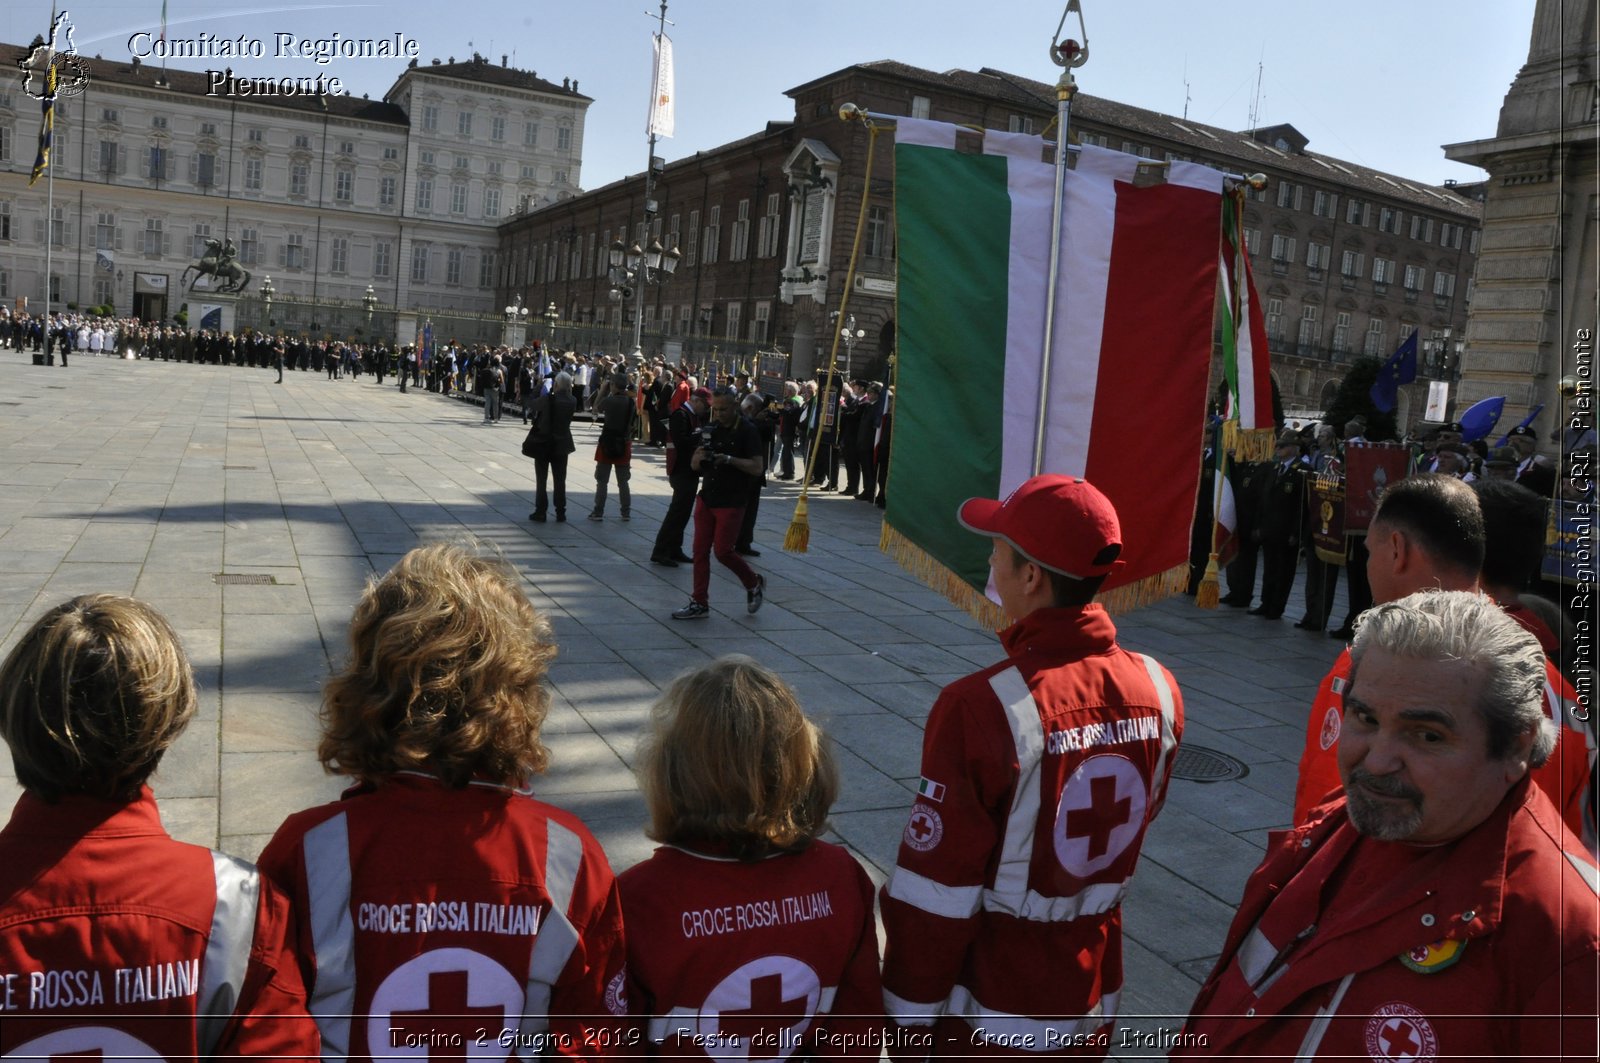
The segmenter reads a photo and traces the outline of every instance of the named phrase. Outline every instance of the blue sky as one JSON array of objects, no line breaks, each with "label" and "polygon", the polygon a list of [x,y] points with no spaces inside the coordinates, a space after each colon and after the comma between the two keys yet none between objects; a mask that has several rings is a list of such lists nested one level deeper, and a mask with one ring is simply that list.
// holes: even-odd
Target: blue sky
[{"label": "blue sky", "polygon": [[[1091,57],[1077,75],[1081,91],[1178,116],[1187,108],[1191,119],[1229,128],[1246,128],[1261,64],[1260,124],[1291,123],[1309,137],[1311,149],[1421,181],[1475,180],[1482,171],[1446,161],[1438,145],[1492,136],[1505,92],[1526,56],[1535,0],[1348,0],[1341,4],[1286,0],[1277,3],[1209,4],[1188,0],[1083,0]],[[784,90],[853,63],[889,58],[935,70],[991,66],[1052,83],[1057,75],[1045,52],[1065,4],[1056,0],[811,0],[797,4],[755,0],[672,0],[667,11],[677,64],[677,133],[657,149],[670,161],[758,131],[767,121],[793,117]],[[422,59],[514,54],[513,63],[556,82],[571,76],[594,101],[588,113],[581,183],[593,188],[644,168],[651,57],[650,39],[659,0],[481,0],[459,4],[400,0],[379,4],[284,4],[206,0],[168,0],[168,38],[209,33],[265,39],[268,58],[231,63],[240,76],[338,75],[352,93],[381,96],[404,66],[396,61],[341,59],[327,65],[271,58],[272,35],[372,37],[402,33],[420,41]],[[79,51],[125,60],[131,34],[160,26],[161,0],[64,0],[76,24]],[[46,29],[51,7],[40,0],[11,0],[0,13],[0,38],[22,44]],[[198,70],[228,64],[187,60],[172,64]]]}]

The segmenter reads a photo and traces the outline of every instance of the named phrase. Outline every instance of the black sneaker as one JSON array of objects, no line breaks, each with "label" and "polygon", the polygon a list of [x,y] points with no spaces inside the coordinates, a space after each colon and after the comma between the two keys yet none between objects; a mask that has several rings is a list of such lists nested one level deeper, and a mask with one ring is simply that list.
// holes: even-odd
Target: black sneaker
[{"label": "black sneaker", "polygon": [[692,600],[688,604],[672,613],[671,618],[679,620],[705,619],[709,614],[709,606]]},{"label": "black sneaker", "polygon": [[758,582],[755,587],[747,590],[747,612],[752,615],[760,609],[764,601],[764,591],[766,583],[764,576],[757,575]]},{"label": "black sneaker", "polygon": [[678,567],[679,562],[670,556],[660,555],[655,555],[651,557],[651,563],[661,566],[668,567]]},{"label": "black sneaker", "polygon": [[742,556],[751,557],[760,557],[761,553],[752,546],[749,547],[735,548],[735,553]]}]

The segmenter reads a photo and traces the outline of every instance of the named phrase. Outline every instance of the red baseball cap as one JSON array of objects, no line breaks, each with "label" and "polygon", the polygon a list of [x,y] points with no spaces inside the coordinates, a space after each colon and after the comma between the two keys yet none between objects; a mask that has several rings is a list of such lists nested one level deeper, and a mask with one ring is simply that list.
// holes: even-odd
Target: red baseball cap
[{"label": "red baseball cap", "polygon": [[1056,474],[1031,477],[1002,501],[983,498],[970,498],[959,508],[958,519],[968,530],[1005,540],[1013,548],[1044,567],[1076,580],[1103,577],[1119,566],[1122,541],[1117,513],[1107,497],[1084,479]]}]

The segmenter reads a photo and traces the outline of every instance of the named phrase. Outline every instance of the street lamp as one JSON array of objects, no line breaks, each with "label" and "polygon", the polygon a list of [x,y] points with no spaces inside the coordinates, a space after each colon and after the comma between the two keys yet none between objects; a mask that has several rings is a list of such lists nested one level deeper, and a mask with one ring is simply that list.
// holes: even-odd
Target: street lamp
[{"label": "street lamp", "polygon": [[504,308],[505,325],[502,336],[502,344],[515,349],[520,348],[525,343],[525,327],[531,311],[523,305],[523,297],[520,293],[515,296],[513,303]]},{"label": "street lamp", "polygon": [[266,275],[260,288],[260,292],[263,299],[269,329],[273,324],[271,313],[272,303],[275,291],[270,275]]},{"label": "street lamp", "polygon": [[1452,344],[1451,338],[1452,330],[1447,327],[1441,333],[1424,342],[1426,364],[1430,370],[1435,372],[1448,384],[1444,421],[1451,420],[1461,375],[1463,342],[1458,340]]},{"label": "street lamp", "polygon": [[372,323],[373,316],[378,303],[378,299],[373,286],[369,283],[362,299],[362,304],[365,310],[368,342],[371,343]]},{"label": "street lamp", "polygon": [[547,327],[547,345],[553,347],[557,324],[559,320],[559,313],[555,303],[550,301],[542,315]]},{"label": "street lamp", "polygon": [[641,349],[644,288],[649,284],[663,284],[674,274],[681,255],[676,247],[664,251],[659,239],[653,239],[647,249],[641,249],[638,242],[625,248],[620,238],[614,240],[608,251],[609,279],[617,301],[633,299],[635,303],[633,346],[636,351]]},{"label": "street lamp", "polygon": [[[866,330],[856,328],[856,320],[853,314],[847,314],[844,325],[840,330],[840,336],[846,348],[846,361],[844,379],[848,382],[851,378],[851,369],[854,345],[866,337]],[[837,321],[838,312],[834,311],[831,316]]]}]

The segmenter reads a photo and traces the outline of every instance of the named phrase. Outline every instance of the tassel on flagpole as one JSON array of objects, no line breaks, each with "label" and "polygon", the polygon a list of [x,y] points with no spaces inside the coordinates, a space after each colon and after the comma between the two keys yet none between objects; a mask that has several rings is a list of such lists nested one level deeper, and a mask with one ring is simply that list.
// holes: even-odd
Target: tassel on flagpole
[{"label": "tassel on flagpole", "polygon": [[1198,608],[1212,610],[1218,609],[1220,602],[1219,559],[1218,554],[1213,552],[1209,556],[1205,572],[1197,588],[1195,599],[1195,603]]},{"label": "tassel on flagpole", "polygon": [[784,539],[783,550],[790,552],[802,553],[807,552],[809,544],[809,532],[808,505],[806,497],[803,493],[797,501],[797,505]]}]

